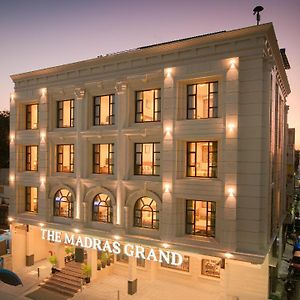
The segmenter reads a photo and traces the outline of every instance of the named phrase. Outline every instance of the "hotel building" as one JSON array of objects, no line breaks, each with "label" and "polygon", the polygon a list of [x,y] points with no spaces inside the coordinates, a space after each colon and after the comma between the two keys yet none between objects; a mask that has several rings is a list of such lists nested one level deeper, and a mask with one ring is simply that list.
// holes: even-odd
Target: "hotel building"
[{"label": "hotel building", "polygon": [[[279,49],[273,27],[271,23],[229,31],[225,31],[144,47],[73,63],[11,76],[16,89],[11,98],[11,133],[10,156],[11,217],[13,268],[16,272],[49,256],[49,250],[57,256],[59,268],[64,266],[65,244],[42,239],[41,228],[106,240],[144,246],[146,251],[155,250],[174,251],[182,255],[183,263],[179,266],[127,256],[126,254],[112,255],[114,262],[110,267],[110,272],[123,275],[125,281],[142,280],[159,280],[177,282],[186,290],[199,287],[199,297],[206,286],[216,298],[225,296],[229,299],[267,299],[270,291],[274,288],[272,279],[276,274],[286,212],[286,161],[286,98],[290,91],[285,68],[289,67],[285,53]],[[87,260],[92,268],[92,281],[102,276],[102,270],[97,272],[97,250],[85,249]]]}]

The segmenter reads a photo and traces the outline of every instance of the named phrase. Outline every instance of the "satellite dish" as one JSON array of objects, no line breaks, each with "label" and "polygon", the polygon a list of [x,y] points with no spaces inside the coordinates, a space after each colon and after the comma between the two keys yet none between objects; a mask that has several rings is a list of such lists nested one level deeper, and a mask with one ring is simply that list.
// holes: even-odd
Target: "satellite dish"
[{"label": "satellite dish", "polygon": [[253,15],[257,14],[256,15],[257,24],[258,26],[261,18],[260,17],[260,12],[264,10],[265,9],[261,6],[256,6],[253,10]]}]

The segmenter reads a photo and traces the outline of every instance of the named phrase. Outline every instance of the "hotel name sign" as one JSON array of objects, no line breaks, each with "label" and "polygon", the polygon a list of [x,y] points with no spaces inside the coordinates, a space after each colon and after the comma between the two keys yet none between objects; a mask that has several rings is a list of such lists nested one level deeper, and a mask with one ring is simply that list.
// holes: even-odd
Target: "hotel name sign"
[{"label": "hotel name sign", "polygon": [[93,237],[80,235],[76,235],[72,233],[70,233],[42,228],[42,239],[47,240],[51,242],[62,243],[68,245],[72,245],[76,247],[80,247],[102,251],[107,251],[110,253],[119,254],[123,251],[127,256],[132,257],[139,258],[151,261],[160,262],[165,262],[169,264],[174,266],[178,266],[182,264],[183,260],[182,255],[176,252],[172,251],[158,249],[158,252],[153,248],[147,246],[148,252],[143,246],[129,243],[122,244],[118,241],[103,240]]}]

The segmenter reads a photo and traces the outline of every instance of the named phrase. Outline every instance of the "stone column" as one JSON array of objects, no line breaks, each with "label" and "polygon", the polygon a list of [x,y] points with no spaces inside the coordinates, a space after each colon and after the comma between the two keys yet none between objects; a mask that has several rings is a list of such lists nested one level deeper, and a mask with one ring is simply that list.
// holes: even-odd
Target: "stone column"
[{"label": "stone column", "polygon": [[87,262],[89,266],[90,264],[91,270],[91,280],[93,280],[97,278],[97,250],[91,249],[87,249]]},{"label": "stone column", "polygon": [[83,220],[82,194],[83,194],[81,183],[81,176],[83,172],[83,168],[87,165],[81,161],[82,157],[83,147],[81,138],[80,133],[84,125],[84,120],[82,119],[83,103],[86,94],[84,88],[75,88],[74,92],[75,96],[75,117],[76,135],[75,150],[74,148],[75,153],[74,162],[76,181],[76,200],[74,210],[74,218],[77,222]]},{"label": "stone column", "polygon": [[164,114],[161,155],[162,185],[162,216],[160,219],[160,231],[162,240],[166,241],[176,235],[176,204],[173,195],[174,189],[175,172],[174,168],[175,164],[176,156],[174,136],[176,110],[174,98],[176,100],[176,92],[173,75],[172,74],[175,70],[167,69],[165,70],[164,85],[162,99],[163,99],[162,106],[162,110]]},{"label": "stone column", "polygon": [[55,243],[54,250],[54,255],[55,255],[57,259],[57,263],[56,267],[60,269],[64,268],[65,264],[64,257],[65,259],[65,249],[64,245],[59,243]]},{"label": "stone column", "polygon": [[34,239],[33,232],[30,225],[27,225],[26,236],[26,266],[30,266],[34,265],[34,253],[33,249],[34,245]]},{"label": "stone column", "polygon": [[137,269],[136,258],[131,256],[130,258],[129,256],[128,269],[128,294],[131,295],[135,294],[137,291]]}]

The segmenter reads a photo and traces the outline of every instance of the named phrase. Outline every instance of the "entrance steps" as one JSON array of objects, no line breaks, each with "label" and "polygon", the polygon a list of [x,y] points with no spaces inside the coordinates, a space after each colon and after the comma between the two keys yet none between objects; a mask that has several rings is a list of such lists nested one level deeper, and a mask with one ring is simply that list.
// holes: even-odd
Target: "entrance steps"
[{"label": "entrance steps", "polygon": [[77,263],[73,261],[72,262],[66,263],[65,267],[59,271],[58,271],[49,278],[45,280],[40,284],[41,288],[47,289],[69,297],[72,297],[78,292],[82,289],[82,280],[83,276],[81,268],[81,263]]}]

